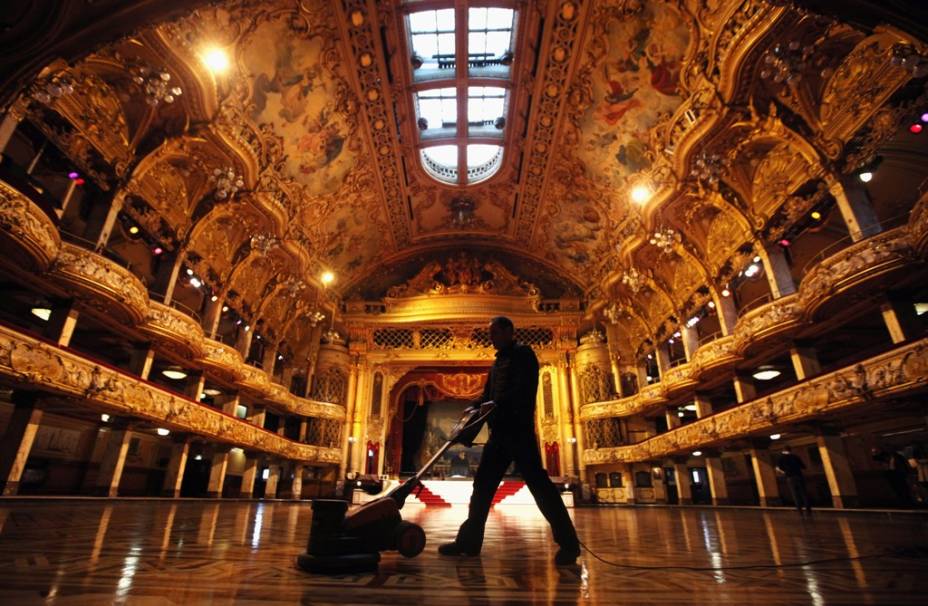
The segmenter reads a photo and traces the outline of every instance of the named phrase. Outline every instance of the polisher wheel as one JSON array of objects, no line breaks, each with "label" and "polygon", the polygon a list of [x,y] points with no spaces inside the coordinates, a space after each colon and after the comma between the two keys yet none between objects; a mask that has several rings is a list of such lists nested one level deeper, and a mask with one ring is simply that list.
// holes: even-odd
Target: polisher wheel
[{"label": "polisher wheel", "polygon": [[397,551],[406,558],[411,558],[416,556],[423,551],[426,543],[426,536],[424,530],[416,524],[404,520],[399,523],[394,532]]}]

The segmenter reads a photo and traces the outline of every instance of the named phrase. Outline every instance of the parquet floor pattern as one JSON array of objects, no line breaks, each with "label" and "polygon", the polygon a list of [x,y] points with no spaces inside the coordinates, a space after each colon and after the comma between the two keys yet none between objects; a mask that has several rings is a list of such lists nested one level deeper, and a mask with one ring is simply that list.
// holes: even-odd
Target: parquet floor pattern
[{"label": "parquet floor pattern", "polygon": [[0,605],[49,604],[68,606],[107,604],[169,605],[174,604],[326,604],[447,605],[532,604],[735,604],[739,605],[806,604],[927,604],[928,560],[899,555],[898,549],[928,546],[928,518],[923,516],[847,515],[821,513],[806,521],[792,511],[772,512],[727,509],[613,508],[571,510],[582,540],[602,557],[619,563],[646,566],[715,566],[790,563],[815,559],[855,557],[895,550],[887,557],[839,561],[800,567],[710,571],[626,569],[606,565],[585,553],[577,567],[557,569],[551,564],[555,549],[546,522],[533,506],[498,508],[492,512],[481,558],[443,558],[434,552],[439,543],[452,539],[467,508],[406,508],[403,516],[424,526],[430,544],[418,558],[407,560],[395,554],[385,554],[379,573],[330,577],[307,575],[294,566],[295,556],[304,550],[312,513],[309,502],[123,501],[63,500],[59,501],[0,501]]}]

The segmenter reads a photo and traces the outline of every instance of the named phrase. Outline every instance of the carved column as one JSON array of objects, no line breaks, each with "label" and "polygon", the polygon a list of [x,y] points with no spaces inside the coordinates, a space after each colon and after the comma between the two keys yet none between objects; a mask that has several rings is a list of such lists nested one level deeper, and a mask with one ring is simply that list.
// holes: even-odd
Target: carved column
[{"label": "carved column", "polygon": [[608,348],[606,344],[605,338],[601,332],[595,330],[581,337],[581,343],[574,356],[576,367],[571,377],[579,380],[581,372],[588,375],[586,383],[582,384],[580,403],[603,401],[611,399],[614,390],[610,384],[611,362]]},{"label": "carved column", "polygon": [[158,276],[159,282],[163,283],[156,286],[163,287],[164,296],[163,301],[165,305],[170,305],[177,283],[180,278],[181,269],[186,261],[186,251],[180,250],[177,254],[169,268],[164,272],[162,276]]},{"label": "carved column", "polygon": [[583,478],[585,475],[585,464],[582,457],[583,440],[582,427],[579,421],[580,417],[579,412],[580,402],[579,383],[577,375],[577,365],[575,355],[568,354],[572,357],[569,364],[570,398],[569,402],[571,415],[567,417],[568,422],[572,422],[572,428],[576,442],[568,444],[569,448],[567,450],[570,454],[569,460],[573,463],[569,467],[571,474]]},{"label": "carved column", "polygon": [[34,392],[15,390],[12,395],[14,406],[13,412],[0,443],[0,487],[4,496],[17,494],[21,477],[27,461],[38,429],[42,418],[42,409],[37,406],[38,394]]},{"label": "carved column", "polygon": [[831,494],[834,508],[841,508],[856,507],[859,503],[855,478],[849,463],[842,436],[821,431],[817,436],[817,443]]},{"label": "carved column", "polygon": [[858,241],[881,232],[882,228],[873,207],[868,194],[863,188],[849,182],[844,184],[836,180],[830,185],[830,192],[835,200],[853,241]]},{"label": "carved column", "polygon": [[277,358],[278,344],[272,344],[267,341],[262,358],[262,368],[271,380],[273,379]]},{"label": "carved column", "polygon": [[684,325],[681,329],[681,339],[683,343],[685,354],[687,361],[691,361],[699,345],[699,337],[697,328]]},{"label": "carved column", "polygon": [[145,346],[133,349],[130,358],[130,371],[138,375],[140,379],[147,380],[149,377],[155,355],[154,349],[149,344]]},{"label": "carved column", "polygon": [[237,338],[235,347],[246,361],[247,360],[251,347],[254,332],[248,327],[243,325],[239,331]]},{"label": "carved column", "polygon": [[765,446],[755,445],[749,451],[751,458],[753,472],[761,506],[777,506],[782,504],[776,475],[775,466],[771,454]]},{"label": "carved column", "polygon": [[259,455],[250,456],[246,452],[246,457],[244,463],[240,496],[242,498],[252,498],[253,494],[254,486],[259,468]]},{"label": "carved column", "polygon": [[626,503],[633,504],[637,502],[637,498],[633,465],[631,464],[623,464],[622,466],[621,473],[623,477],[623,483],[626,499]]},{"label": "carved column", "polygon": [[821,366],[814,348],[801,342],[794,342],[790,350],[790,356],[797,380],[801,381],[817,375],[821,373]]},{"label": "carved column", "polygon": [[265,487],[264,498],[276,498],[278,485],[281,471],[281,465],[273,463],[269,465],[269,472]]},{"label": "carved column", "polygon": [[301,464],[294,464],[293,469],[293,480],[289,494],[289,498],[297,500],[301,500],[302,491],[303,475],[305,468],[305,466]]},{"label": "carved column", "polygon": [[197,402],[199,402],[205,383],[205,374],[201,371],[197,372],[191,372],[187,378],[185,389],[184,391],[187,396]]},{"label": "carved column", "polygon": [[712,456],[706,455],[705,460],[709,484],[711,491],[713,505],[727,505],[729,501],[726,481],[721,459],[718,455]]},{"label": "carved column", "polygon": [[212,457],[207,492],[208,498],[221,498],[229,460],[230,450],[229,446],[215,446]]},{"label": "carved column", "polygon": [[249,417],[249,421],[255,425],[260,428],[265,428],[266,412],[266,408],[259,406],[253,406]]},{"label": "carved column", "polygon": [[225,413],[232,416],[236,416],[237,408],[240,403],[240,395],[238,392],[221,396],[216,396],[215,401],[218,407]]},{"label": "carved column", "polygon": [[666,342],[658,345],[655,349],[655,355],[660,376],[662,379],[669,370],[670,370],[671,366],[668,346]]},{"label": "carved column", "polygon": [[316,371],[317,363],[321,346],[322,325],[317,323],[313,328],[310,338],[310,349],[307,360],[306,381],[306,390],[304,397],[310,398],[313,383],[314,375]]},{"label": "carved column", "polygon": [[185,435],[174,435],[171,454],[168,466],[166,470],[162,491],[162,496],[176,498],[180,496],[182,484],[189,452],[190,438]]},{"label": "carved column", "polygon": [[685,459],[673,459],[673,465],[674,475],[678,496],[678,503],[681,505],[689,505],[693,503],[692,496],[691,480]]},{"label": "carved column", "polygon": [[563,444],[561,455],[563,466],[564,475],[570,475],[575,466],[573,462],[572,443],[569,441],[573,428],[567,421],[567,415],[572,406],[570,392],[568,355],[566,353],[555,363],[556,373],[556,394],[557,408],[560,413],[559,422]]},{"label": "carved column", "polygon": [[109,432],[105,449],[95,484],[94,493],[100,496],[114,497],[118,495],[118,489],[128,450],[131,436],[131,432],[126,424],[118,425],[114,421],[114,426]]},{"label": "carved column", "polygon": [[788,262],[781,247],[776,246],[760,247],[758,252],[763,264],[771,295],[775,299],[797,292]]},{"label": "carved column", "polygon": [[99,251],[105,248],[108,242],[117,218],[123,207],[127,192],[124,190],[119,190],[114,195],[105,211],[101,208],[92,210],[85,233],[85,239],[95,242],[95,250]]},{"label": "carved column", "polygon": [[71,300],[65,303],[57,305],[53,305],[52,310],[47,323],[43,332],[43,336],[54,341],[59,345],[64,347],[68,346],[73,335],[79,315],[79,313]]},{"label": "carved column", "polygon": [[721,330],[723,337],[733,333],[738,319],[738,314],[732,296],[722,296],[713,289],[712,294],[716,312],[718,316]]},{"label": "carved column", "polygon": [[916,314],[912,301],[897,296],[893,294],[887,294],[884,298],[880,307],[883,319],[893,343],[898,344],[919,336],[921,332],[920,323]]},{"label": "carved column", "polygon": [[708,396],[697,391],[694,397],[694,403],[696,407],[696,414],[698,420],[713,414],[713,408],[712,403]]},{"label": "carved column", "polygon": [[207,337],[215,339],[222,315],[222,309],[225,305],[225,297],[218,297],[216,301],[211,301],[207,304],[207,308],[203,317],[202,326]]},{"label": "carved column", "polygon": [[24,95],[16,99],[11,105],[5,114],[0,125],[0,156],[4,153],[17,127],[24,117],[29,103],[29,98]]},{"label": "carved column", "polygon": [[672,430],[680,427],[682,423],[676,409],[672,408],[666,408],[664,412],[667,426],[668,430]]},{"label": "carved column", "polygon": [[736,401],[740,404],[755,399],[757,394],[755,384],[753,378],[746,374],[736,372],[733,380],[736,396]]}]

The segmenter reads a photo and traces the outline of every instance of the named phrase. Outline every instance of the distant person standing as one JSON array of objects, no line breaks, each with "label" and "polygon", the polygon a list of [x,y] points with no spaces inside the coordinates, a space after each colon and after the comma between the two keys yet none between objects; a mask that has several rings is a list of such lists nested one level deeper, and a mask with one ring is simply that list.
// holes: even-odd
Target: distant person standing
[{"label": "distant person standing", "polygon": [[785,475],[788,487],[792,497],[793,502],[798,512],[802,513],[803,508],[811,514],[811,505],[806,490],[803,472],[805,465],[802,460],[797,455],[793,454],[790,446],[785,445],[778,460],[776,465],[777,469]]},{"label": "distant person standing", "polygon": [[913,505],[912,493],[909,481],[912,470],[907,459],[901,453],[894,451],[890,453],[877,446],[871,450],[873,460],[883,465],[886,477],[897,499],[897,503],[905,507],[909,507]]}]

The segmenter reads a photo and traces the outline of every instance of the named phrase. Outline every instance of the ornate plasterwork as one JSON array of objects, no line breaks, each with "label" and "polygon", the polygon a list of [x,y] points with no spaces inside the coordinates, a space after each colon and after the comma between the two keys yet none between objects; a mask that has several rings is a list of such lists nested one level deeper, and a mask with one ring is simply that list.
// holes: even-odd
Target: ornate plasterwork
[{"label": "ornate plasterwork", "polygon": [[928,339],[922,339],[854,365],[816,378],[761,399],[746,403],[630,446],[584,451],[583,458],[587,465],[655,460],[700,448],[710,447],[719,443],[763,431],[769,432],[779,426],[820,418],[867,403],[924,389],[928,380]]},{"label": "ornate plasterwork", "polygon": [[71,352],[0,326],[0,375],[24,384],[37,386],[80,399],[82,403],[90,403],[108,412],[144,419],[173,430],[187,432],[232,445],[311,464],[335,464],[341,460],[341,449],[318,447],[294,442],[244,421],[234,418],[208,406],[194,402],[148,383],[128,376],[108,367],[98,365]]},{"label": "ornate plasterwork", "polygon": [[28,268],[40,271],[47,269],[51,262],[57,257],[61,244],[59,233],[54,223],[40,208],[25,196],[4,182],[0,179],[0,232],[0,238],[13,243],[13,248],[22,250],[21,254],[13,255],[12,261],[24,264]]},{"label": "ornate plasterwork", "polygon": [[105,314],[112,314],[119,320],[128,325],[133,326],[143,321],[147,314],[149,304],[148,291],[138,278],[127,269],[104,257],[64,241],[50,271],[52,278],[88,306],[99,310]]},{"label": "ornate plasterwork", "polygon": [[498,261],[482,261],[475,257],[462,252],[441,261],[436,260],[427,264],[418,274],[408,281],[390,288],[387,293],[387,299],[425,295],[460,294],[468,293],[479,294],[489,294],[520,297],[535,297],[540,296],[538,289],[533,285],[519,278]]},{"label": "ornate plasterwork", "polygon": [[173,353],[179,354],[190,359],[196,359],[203,355],[204,332],[201,326],[196,320],[183,312],[155,301],[150,301],[145,322],[140,326],[140,330],[153,337],[164,341],[163,345],[169,346]]}]

